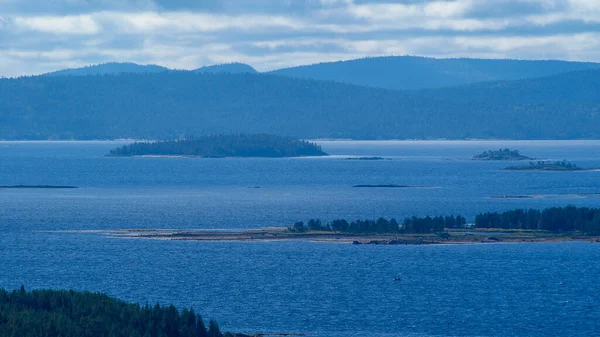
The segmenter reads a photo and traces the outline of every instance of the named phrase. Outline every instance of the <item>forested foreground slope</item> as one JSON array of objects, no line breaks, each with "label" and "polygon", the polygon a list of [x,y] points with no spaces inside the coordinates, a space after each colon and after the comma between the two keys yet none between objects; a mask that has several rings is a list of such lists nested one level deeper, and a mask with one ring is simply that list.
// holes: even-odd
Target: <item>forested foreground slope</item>
[{"label": "forested foreground slope", "polygon": [[294,79],[276,76],[249,74],[200,74],[189,72],[169,72],[154,74],[125,74],[117,76],[67,76],[51,77],[43,76],[0,80],[0,139],[98,139],[132,137],[152,139],[225,133],[269,133],[302,138],[333,137],[364,139],[500,138],[535,139],[600,138],[600,70],[590,70],[547,77],[509,82],[492,82],[451,88],[414,91],[395,91],[360,87],[322,81]]},{"label": "forested foreground slope", "polygon": [[148,305],[130,304],[103,294],[86,292],[51,290],[36,290],[28,292],[23,287],[16,291],[7,291],[0,288],[0,336],[37,337],[194,337],[220,337],[235,336],[228,333],[222,334],[217,323],[211,320],[207,328],[201,316],[194,313],[193,309],[184,309],[180,311],[173,306]]}]

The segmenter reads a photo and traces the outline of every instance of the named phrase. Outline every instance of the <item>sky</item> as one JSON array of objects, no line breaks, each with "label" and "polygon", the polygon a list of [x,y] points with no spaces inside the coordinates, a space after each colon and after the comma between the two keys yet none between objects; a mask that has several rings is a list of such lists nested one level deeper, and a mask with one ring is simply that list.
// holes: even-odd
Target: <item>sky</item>
[{"label": "sky", "polygon": [[395,55],[414,55],[443,58],[456,57],[534,59],[553,59],[600,62],[600,0],[276,0],[0,0],[0,76],[13,77],[107,62],[133,62],[143,64],[156,64],[177,69],[193,69],[207,65],[235,62],[247,63],[262,71],[292,66],[372,56]]}]

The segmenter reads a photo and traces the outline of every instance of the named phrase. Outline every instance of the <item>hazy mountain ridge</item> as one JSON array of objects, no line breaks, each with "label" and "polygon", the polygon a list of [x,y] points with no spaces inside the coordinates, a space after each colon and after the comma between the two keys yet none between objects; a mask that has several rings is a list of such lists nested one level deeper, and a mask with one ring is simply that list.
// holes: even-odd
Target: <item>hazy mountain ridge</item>
[{"label": "hazy mountain ridge", "polygon": [[[133,63],[109,62],[100,64],[87,66],[79,68],[73,68],[61,70],[44,74],[41,76],[83,76],[106,75],[137,74],[157,73],[171,71],[187,72],[184,70],[171,69],[161,66],[152,64],[148,65],[142,65]],[[191,70],[191,72],[208,73],[258,73],[255,69],[249,65],[235,62],[234,63],[220,64],[202,67],[197,69]]]},{"label": "hazy mountain ridge", "polygon": [[194,72],[207,73],[229,73],[233,74],[250,73],[257,73],[257,71],[251,66],[247,64],[235,62],[234,63],[220,64],[202,67],[197,69],[193,70]]},{"label": "hazy mountain ridge", "polygon": [[65,69],[44,74],[42,76],[79,76],[102,75],[116,75],[126,73],[158,73],[171,70],[168,68],[156,65],[141,65],[134,63],[130,63],[110,62],[96,65],[92,65],[80,68]]},{"label": "hazy mountain ridge", "polygon": [[391,56],[389,57],[379,57],[324,63],[281,69],[269,72],[269,74],[298,78],[309,78],[317,80],[326,80],[363,86],[396,90],[404,90],[447,87],[489,81],[502,81],[541,77],[575,71],[594,69],[600,69],[600,63],[592,63],[559,61],[470,59],[466,58],[446,59],[406,56]]},{"label": "hazy mountain ridge", "polygon": [[305,138],[328,137],[367,139],[499,138],[534,139],[600,138],[600,70],[569,73],[550,77],[507,82],[494,82],[450,88],[398,92],[389,90],[367,88],[324,81],[304,80],[258,74],[201,74],[190,72],[166,72],[154,74],[125,74],[118,76],[89,76],[33,77],[0,80],[0,139],[98,139],[130,137],[152,139],[223,133],[268,133]]},{"label": "hazy mountain ridge", "polygon": [[[600,69],[600,63],[559,61],[499,60],[462,58],[458,59],[441,59],[407,56],[392,56],[388,57],[378,57],[316,64],[275,70],[264,74],[283,76],[295,78],[331,81],[368,87],[396,90],[407,90],[450,87],[482,82],[515,80],[548,76],[575,71]],[[106,63],[77,69],[68,69],[46,74],[50,76],[59,76],[66,75],[77,76],[132,73],[155,73],[175,70],[155,65],[139,65],[132,63]],[[211,65],[192,70],[190,72],[209,73],[259,73],[251,65],[235,62],[231,63]]]}]

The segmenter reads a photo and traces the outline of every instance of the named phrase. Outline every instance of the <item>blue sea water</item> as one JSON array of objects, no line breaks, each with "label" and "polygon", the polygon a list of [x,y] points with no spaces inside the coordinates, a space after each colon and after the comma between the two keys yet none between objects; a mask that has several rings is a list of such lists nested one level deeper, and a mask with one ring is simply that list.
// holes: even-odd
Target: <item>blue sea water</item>
[{"label": "blue sea water", "polygon": [[[360,246],[303,242],[178,242],[110,238],[101,234],[69,231],[129,228],[155,228],[232,229],[287,225],[314,217],[321,219],[395,217],[418,215],[462,214],[470,218],[482,211],[572,205],[600,206],[600,172],[513,172],[499,170],[514,163],[469,161],[469,157],[484,150],[511,147],[531,157],[571,161],[582,167],[600,167],[600,141],[455,142],[360,142],[324,141],[320,143],[333,157],[278,159],[109,158],[102,155],[124,142],[0,142],[0,185],[77,185],[75,190],[0,190],[0,287],[71,288],[105,292],[129,301],[173,303],[179,306],[192,306],[206,317],[218,320],[226,330],[254,333],[305,333],[311,336],[598,336],[600,317],[600,245],[588,243],[502,244],[443,246]],[[352,188],[358,184],[391,184],[436,187],[423,189],[384,189]],[[343,160],[349,156],[382,156],[392,160],[374,161]],[[506,195],[542,195],[534,199],[493,199],[488,197]]]}]

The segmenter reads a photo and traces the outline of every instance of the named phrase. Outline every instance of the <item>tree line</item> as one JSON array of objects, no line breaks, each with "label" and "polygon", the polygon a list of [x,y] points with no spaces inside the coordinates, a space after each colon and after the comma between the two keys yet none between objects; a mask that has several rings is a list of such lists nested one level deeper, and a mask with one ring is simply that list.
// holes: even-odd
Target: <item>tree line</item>
[{"label": "tree line", "polygon": [[380,218],[376,220],[360,220],[350,221],[343,219],[334,220],[330,222],[324,223],[317,219],[311,219],[305,224],[302,222],[296,222],[289,230],[295,232],[320,231],[354,233],[387,233],[410,234],[424,234],[441,232],[448,228],[462,228],[466,223],[466,219],[461,216],[440,216],[432,217],[428,216],[420,218],[416,217],[406,218],[403,222],[399,222],[395,219],[390,219]]},{"label": "tree line", "polygon": [[311,231],[317,231],[351,233],[388,233],[411,234],[426,234],[442,232],[447,229],[456,229],[470,227],[486,229],[508,229],[531,230],[542,230],[554,232],[579,232],[589,235],[600,235],[600,209],[583,207],[568,206],[564,207],[555,207],[542,210],[528,209],[519,209],[503,212],[490,212],[478,214],[472,224],[467,224],[466,218],[462,216],[409,217],[400,222],[395,219],[380,218],[376,220],[360,220],[350,221],[343,219],[334,220],[329,222],[323,222],[318,219],[312,219],[305,223],[300,221],[288,228],[289,231],[301,233]]},{"label": "tree line", "polygon": [[70,291],[42,290],[27,291],[22,286],[19,290],[9,291],[0,288],[0,336],[31,337],[220,337],[234,336],[228,333],[222,334],[218,325],[213,319],[206,326],[201,316],[190,309],[177,310],[174,306],[146,305],[132,304],[98,293]]},{"label": "tree line", "polygon": [[568,206],[561,208],[557,207],[540,210],[529,209],[529,210],[520,209],[499,213],[485,213],[477,215],[475,219],[475,227],[480,228],[524,229],[527,230],[544,230],[556,232],[562,232],[579,231],[591,235],[600,235],[600,209],[583,207]]}]

